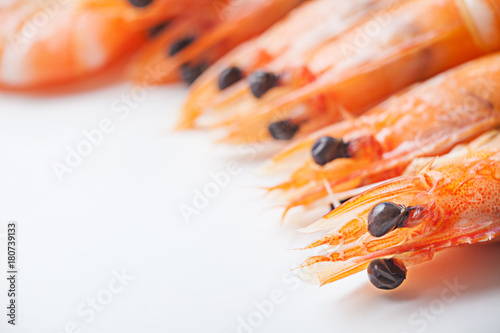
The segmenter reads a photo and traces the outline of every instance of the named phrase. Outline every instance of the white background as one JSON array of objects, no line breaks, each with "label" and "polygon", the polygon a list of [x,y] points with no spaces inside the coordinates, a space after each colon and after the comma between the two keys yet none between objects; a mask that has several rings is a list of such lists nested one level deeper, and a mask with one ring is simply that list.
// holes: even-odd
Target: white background
[{"label": "white background", "polygon": [[[15,328],[6,324],[6,238],[0,238],[0,305],[0,332],[46,333],[75,332],[89,333],[94,332],[317,332],[500,332],[500,245],[488,245],[450,250],[438,255],[433,261],[411,269],[407,280],[398,291],[384,292],[373,289],[363,273],[321,288],[298,282],[288,271],[304,259],[306,255],[291,249],[307,244],[311,238],[295,231],[296,225],[279,225],[281,210],[269,210],[270,202],[263,198],[258,186],[274,182],[253,172],[262,162],[262,158],[214,144],[212,135],[204,132],[171,133],[185,93],[182,87],[155,88],[123,119],[111,106],[131,89],[125,84],[113,84],[99,88],[48,96],[35,96],[7,93],[0,93],[0,236],[5,235],[8,220],[17,221],[19,242],[18,324]],[[196,190],[211,182],[210,173],[223,171],[231,160],[241,167],[241,172],[188,224],[179,213],[179,203],[191,204]],[[60,182],[52,167],[54,162],[64,163],[68,146],[74,148],[85,138],[81,131],[95,129],[105,117],[113,122],[113,132],[105,136],[102,143]],[[90,316],[87,300],[105,295],[114,273],[123,271],[134,278],[104,306]],[[466,286],[450,302],[448,282]],[[281,295],[279,303],[268,306],[272,295]],[[264,314],[259,313],[257,304],[264,308]],[[84,317],[78,310],[87,310]]]}]

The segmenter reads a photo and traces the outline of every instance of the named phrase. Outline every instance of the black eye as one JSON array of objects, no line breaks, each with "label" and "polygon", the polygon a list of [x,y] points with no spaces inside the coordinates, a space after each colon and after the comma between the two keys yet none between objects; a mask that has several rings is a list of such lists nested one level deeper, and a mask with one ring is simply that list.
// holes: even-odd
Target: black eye
[{"label": "black eye", "polygon": [[130,3],[134,6],[140,8],[149,6],[153,1],[154,0],[129,0]]},{"label": "black eye", "polygon": [[377,205],[371,209],[369,213],[367,222],[368,226],[368,230],[372,236],[377,237],[381,237],[388,233],[396,228],[400,227],[407,217],[407,209],[403,206],[396,205],[392,203],[388,202],[384,202]]},{"label": "black eye", "polygon": [[218,83],[220,90],[224,90],[230,86],[243,79],[243,74],[241,70],[237,67],[230,67],[221,72],[220,76],[219,77]]},{"label": "black eye", "polygon": [[167,21],[160,23],[148,29],[148,36],[151,38],[153,38],[157,36],[162,32],[170,25],[171,21]]},{"label": "black eye", "polygon": [[249,76],[248,81],[252,92],[255,97],[259,98],[263,96],[267,91],[274,87],[278,85],[279,78],[276,74],[260,71],[253,73]]},{"label": "black eye", "polygon": [[196,37],[192,36],[190,36],[178,40],[174,42],[171,46],[169,50],[169,56],[173,56],[175,55],[191,44],[195,41]]},{"label": "black eye", "polygon": [[293,138],[298,130],[300,129],[300,125],[294,124],[289,120],[283,120],[285,121],[281,121],[273,123],[269,126],[269,131],[272,137],[276,140],[289,140]]},{"label": "black eye", "polygon": [[372,284],[378,289],[391,290],[399,287],[406,278],[407,271],[403,263],[393,258],[387,259],[376,259],[370,262],[367,270],[369,279]]},{"label": "black eye", "polygon": [[343,140],[339,140],[332,137],[324,136],[326,137],[322,137],[315,142],[312,149],[312,156],[314,160],[318,165],[323,166],[332,161],[339,158],[349,158],[350,156],[348,149],[349,147],[349,143],[345,143]]},{"label": "black eye", "polygon": [[185,64],[181,66],[180,71],[181,69],[181,74],[183,81],[187,83],[189,85],[193,84],[200,75],[205,71],[207,67],[206,63],[203,62],[198,65]]}]

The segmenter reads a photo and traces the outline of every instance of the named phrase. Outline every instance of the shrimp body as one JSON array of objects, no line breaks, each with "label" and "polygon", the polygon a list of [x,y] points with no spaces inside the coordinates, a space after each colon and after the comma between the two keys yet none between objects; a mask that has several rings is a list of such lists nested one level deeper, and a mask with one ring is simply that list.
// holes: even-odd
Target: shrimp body
[{"label": "shrimp body", "polygon": [[67,81],[101,69],[120,57],[135,50],[146,41],[147,29],[182,12],[189,5],[209,3],[209,0],[178,1],[162,0],[154,1],[143,7],[136,7],[126,0],[111,0],[103,1],[87,0],[65,1],[52,6],[47,6],[42,2],[23,0],[18,0],[9,4],[0,6],[0,75],[0,86],[14,88],[34,88]]},{"label": "shrimp body", "polygon": [[[224,103],[229,103],[229,99],[235,100],[248,94],[248,86],[244,80],[244,77],[259,69],[271,69],[276,72],[281,72],[298,64],[306,63],[309,54],[326,43],[334,39],[363,20],[367,18],[369,14],[389,6],[390,0],[364,0],[342,1],[335,0],[331,1],[308,1],[291,11],[286,17],[259,36],[239,46],[230,52],[203,74],[191,88],[189,97],[183,111],[179,127],[186,128],[204,125],[197,120],[201,114],[210,110],[212,112],[223,111],[220,106]],[[241,74],[238,80],[232,80],[228,85],[221,88],[219,82],[224,79],[224,72],[230,68],[236,68]]]},{"label": "shrimp body", "polygon": [[[418,173],[397,178],[365,192],[343,204],[320,220],[303,230],[307,233],[327,231],[326,235],[306,248],[325,247],[320,255],[307,259],[299,270],[299,274],[307,281],[322,285],[339,279],[367,268],[372,261],[380,260],[395,263],[402,269],[432,259],[435,252],[455,246],[491,241],[500,235],[500,137],[497,132],[487,139],[488,143],[481,149],[465,154],[463,149],[434,166],[430,163]],[[376,215],[383,216],[383,209],[393,205],[405,210],[402,220],[394,229],[385,231],[382,235],[373,235],[374,224],[388,222],[378,219]]]},{"label": "shrimp body", "polygon": [[228,130],[227,141],[233,143],[256,142],[281,137],[270,127],[280,121],[293,125],[294,132],[288,138],[313,131],[350,116],[358,115],[394,93],[414,83],[431,77],[445,70],[498,49],[500,45],[500,30],[499,1],[476,0],[472,1],[448,0],[418,0],[401,2],[372,16],[310,53],[303,63],[276,71],[272,68],[266,69],[281,78],[275,87],[268,90],[260,99],[251,94],[252,82],[248,82],[243,95],[234,91],[234,97],[229,93],[220,104],[212,107],[220,110],[214,113],[222,116],[212,125],[222,126]]},{"label": "shrimp body", "polygon": [[171,33],[167,32],[155,43],[147,46],[142,50],[130,68],[130,74],[135,81],[141,81],[150,74],[144,68],[155,67],[160,69],[161,74],[157,76],[156,84],[175,81],[181,74],[187,83],[192,84],[197,76],[186,79],[186,72],[193,72],[193,67],[198,69],[196,74],[200,75],[206,68],[232,49],[241,43],[263,32],[304,0],[247,0],[243,1],[219,1],[217,6],[213,5],[200,12],[197,18],[191,22],[185,30],[184,35],[176,36],[176,38],[190,37],[194,41],[176,54],[168,54],[167,50],[171,47],[172,42]]},{"label": "shrimp body", "polygon": [[[399,176],[416,157],[434,156],[450,151],[455,145],[470,141],[483,133],[500,125],[500,54],[494,54],[470,62],[441,74],[423,83],[417,85],[400,95],[391,98],[358,118],[344,121],[325,128],[293,144],[275,157],[272,162],[274,168],[286,167],[294,169],[289,181],[276,186],[272,190],[282,190],[289,208],[302,205],[308,206],[316,204],[328,198],[328,191],[341,192]],[[344,147],[344,156],[332,156],[321,164],[318,158],[326,158],[328,154],[336,154],[335,149],[340,150]],[[337,142],[338,146],[316,148],[325,139]]]}]

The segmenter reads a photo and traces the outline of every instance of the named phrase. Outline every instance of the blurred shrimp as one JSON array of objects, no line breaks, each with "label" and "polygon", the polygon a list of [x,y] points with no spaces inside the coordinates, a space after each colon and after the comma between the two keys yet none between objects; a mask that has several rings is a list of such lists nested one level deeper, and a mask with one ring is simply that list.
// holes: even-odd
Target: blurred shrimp
[{"label": "blurred shrimp", "polygon": [[272,139],[289,140],[297,134],[304,134],[338,121],[358,115],[394,93],[416,82],[426,79],[452,67],[499,49],[500,45],[500,0],[418,0],[398,2],[388,9],[373,16],[316,50],[302,63],[277,72],[270,67],[249,76],[244,94],[240,94],[238,89],[228,92],[221,103],[211,106],[218,117],[213,126],[222,126],[229,131],[224,141],[232,143],[245,143]]},{"label": "blurred shrimp", "polygon": [[290,12],[288,16],[273,26],[261,35],[237,47],[208,69],[190,89],[190,93],[179,123],[179,127],[184,129],[202,125],[196,122],[203,112],[210,114],[217,111],[217,105],[227,97],[233,99],[239,98],[247,92],[248,88],[244,78],[256,70],[271,66],[275,72],[280,72],[293,65],[307,62],[307,55],[327,42],[336,38],[342,33],[368,17],[369,14],[387,7],[395,0],[361,0],[343,1],[339,0],[321,1],[307,1]]},{"label": "blurred shrimp", "polygon": [[306,248],[322,247],[320,254],[306,260],[298,270],[298,274],[305,280],[315,284],[324,285],[368,268],[369,280],[379,289],[395,289],[407,278],[407,268],[432,258],[435,253],[450,247],[491,241],[500,235],[500,139],[498,132],[491,132],[475,141],[470,147],[462,147],[444,158],[429,162],[420,172],[399,177],[365,192],[343,204],[315,223],[302,230],[307,233],[328,232]]},{"label": "blurred shrimp", "polygon": [[412,161],[419,157],[434,156],[448,152],[458,144],[470,141],[483,133],[500,125],[500,54],[494,54],[470,62],[441,74],[412,88],[404,94],[391,98],[358,118],[345,121],[327,127],[293,144],[275,157],[271,162],[269,169],[283,170],[288,168],[294,170],[289,180],[270,189],[278,192],[285,200],[288,208],[313,205],[328,197],[328,193],[341,192],[399,176]]},{"label": "blurred shrimp", "polygon": [[42,87],[71,80],[102,69],[119,58],[135,50],[147,40],[148,30],[182,13],[189,6],[207,6],[212,0],[175,1],[171,0],[105,0],[101,1],[93,0],[55,1],[51,2],[22,0],[16,0],[0,6],[0,80],[0,87],[21,89]]},{"label": "blurred shrimp", "polygon": [[241,0],[237,1],[218,1],[216,6],[212,6],[201,12],[184,28],[185,32],[175,34],[167,32],[155,42],[148,45],[140,52],[130,69],[130,76],[137,82],[143,81],[145,76],[149,76],[149,68],[156,68],[157,73],[156,80],[157,84],[175,81],[181,78],[188,84],[192,84],[203,72],[210,65],[239,44],[264,31],[304,0]]}]

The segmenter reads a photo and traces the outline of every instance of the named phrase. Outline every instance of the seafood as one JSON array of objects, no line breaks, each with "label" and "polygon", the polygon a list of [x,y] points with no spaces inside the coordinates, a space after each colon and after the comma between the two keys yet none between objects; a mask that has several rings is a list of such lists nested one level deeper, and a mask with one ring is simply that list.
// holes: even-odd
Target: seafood
[{"label": "seafood", "polygon": [[146,41],[148,29],[162,23],[184,12],[188,6],[208,6],[212,0],[173,1],[169,0],[108,0],[104,1],[88,0],[43,2],[26,0],[16,0],[0,6],[0,80],[0,86],[12,88],[38,88],[51,84],[65,82],[99,70],[127,54],[134,51]]},{"label": "seafood", "polygon": [[483,135],[469,145],[457,148],[448,155],[431,160],[417,173],[409,173],[362,193],[335,209],[319,221],[304,229],[306,233],[327,231],[325,236],[311,244],[307,248],[323,247],[320,254],[306,260],[297,272],[300,276],[311,283],[324,285],[368,268],[369,279],[377,287],[383,289],[395,289],[406,279],[407,268],[432,258],[435,253],[450,247],[490,241],[500,236],[500,133],[495,131]]},{"label": "seafood", "polygon": [[[440,72],[498,49],[500,45],[500,33],[499,0],[477,0],[465,1],[453,0],[419,0],[400,2],[366,20],[308,54],[306,62],[277,71],[267,67],[255,76],[250,76],[242,94],[237,86],[222,93],[219,105],[211,105],[210,116],[216,116],[216,120],[209,126],[223,126],[228,133],[224,140],[231,143],[244,143],[268,140],[272,137],[279,139],[290,139],[295,135],[311,132],[324,126],[361,113],[390,95],[416,82],[434,76]],[[358,44],[359,34],[368,36],[364,44]],[[260,90],[257,98],[254,90]]]},{"label": "seafood", "polygon": [[433,156],[446,153],[458,144],[470,141],[483,133],[500,125],[500,52],[477,59],[443,73],[423,83],[416,85],[404,93],[393,97],[359,117],[329,126],[292,145],[273,158],[270,168],[283,169],[287,167],[294,170],[289,180],[270,189],[275,191],[280,190],[286,201],[288,209],[303,205],[307,207],[325,203],[329,192],[341,192],[399,176],[415,158]]},{"label": "seafood", "polygon": [[[192,84],[206,68],[234,47],[248,39],[263,32],[292,9],[305,0],[247,0],[243,1],[221,1],[203,11],[199,11],[189,20],[184,22],[176,27],[176,31],[167,31],[153,42],[143,48],[132,65],[130,71],[130,76],[139,83],[149,76],[149,68],[154,67],[158,73],[156,79],[156,84],[175,81],[179,79],[179,74],[186,83]],[[182,48],[172,48],[180,42],[182,43]]]},{"label": "seafood", "polygon": [[285,18],[258,37],[241,45],[229,53],[205,72],[190,89],[190,95],[182,113],[179,128],[190,128],[201,125],[197,123],[198,118],[205,112],[213,107],[217,112],[217,105],[224,101],[225,95],[234,99],[248,92],[248,85],[243,80],[246,76],[259,69],[269,68],[268,72],[280,72],[294,64],[307,62],[307,55],[328,41],[336,38],[342,33],[368,17],[370,13],[388,7],[394,0],[359,0],[347,1],[334,0],[330,1],[312,1],[306,2],[294,10]]}]

